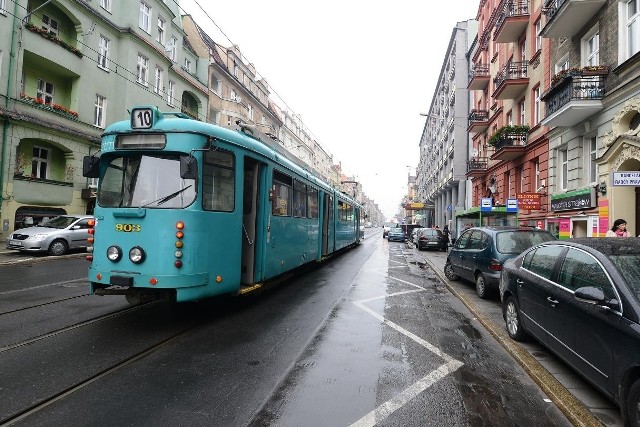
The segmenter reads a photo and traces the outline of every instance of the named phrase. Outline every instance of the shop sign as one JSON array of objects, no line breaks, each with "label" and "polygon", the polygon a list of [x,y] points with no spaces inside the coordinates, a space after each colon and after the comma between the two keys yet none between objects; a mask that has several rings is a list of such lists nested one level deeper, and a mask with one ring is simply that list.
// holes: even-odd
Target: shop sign
[{"label": "shop sign", "polygon": [[421,210],[425,209],[425,204],[423,203],[408,203],[403,205],[404,209],[409,210]]},{"label": "shop sign", "polygon": [[640,172],[629,171],[627,172],[613,172],[613,186],[640,186]]},{"label": "shop sign", "polygon": [[552,196],[551,205],[551,211],[557,211],[588,209],[594,207],[596,202],[595,187],[587,189],[570,192],[565,195]]},{"label": "shop sign", "polygon": [[519,209],[536,210],[540,210],[541,202],[541,193],[518,193],[516,194],[518,202]]}]

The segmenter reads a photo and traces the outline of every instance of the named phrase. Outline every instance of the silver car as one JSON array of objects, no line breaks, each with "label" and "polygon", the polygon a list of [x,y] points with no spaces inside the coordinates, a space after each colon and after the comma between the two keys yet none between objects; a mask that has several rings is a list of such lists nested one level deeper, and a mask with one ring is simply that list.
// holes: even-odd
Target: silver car
[{"label": "silver car", "polygon": [[11,249],[28,252],[47,252],[51,255],[63,255],[70,249],[85,248],[89,246],[88,239],[90,237],[88,221],[94,218],[89,215],[61,215],[53,218],[44,222],[37,226],[17,230],[9,235],[6,248]]}]

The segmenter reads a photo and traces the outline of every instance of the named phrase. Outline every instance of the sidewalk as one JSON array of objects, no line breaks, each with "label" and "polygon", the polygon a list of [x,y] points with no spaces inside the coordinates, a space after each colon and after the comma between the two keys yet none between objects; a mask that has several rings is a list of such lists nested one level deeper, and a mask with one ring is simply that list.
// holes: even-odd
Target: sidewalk
[{"label": "sidewalk", "polygon": [[408,244],[415,261],[429,265],[451,292],[459,298],[476,317],[479,322],[493,335],[562,411],[574,425],[597,426],[623,426],[619,408],[596,390],[573,370],[539,344],[531,339],[523,343],[514,342],[507,334],[498,295],[485,301],[479,298],[472,283],[463,281],[450,282],[444,275],[445,253],[441,252],[419,251]]}]

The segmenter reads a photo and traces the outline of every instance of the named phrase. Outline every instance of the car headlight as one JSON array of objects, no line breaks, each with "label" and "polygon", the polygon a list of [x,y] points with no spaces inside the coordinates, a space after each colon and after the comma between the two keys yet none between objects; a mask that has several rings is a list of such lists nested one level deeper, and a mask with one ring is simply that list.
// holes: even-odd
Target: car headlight
[{"label": "car headlight", "polygon": [[28,237],[29,240],[33,240],[40,241],[44,240],[49,236],[46,234],[36,234]]},{"label": "car headlight", "polygon": [[133,263],[137,264],[142,263],[145,259],[146,255],[144,251],[141,247],[137,246],[130,249],[129,254],[129,258]]},{"label": "car headlight", "polygon": [[115,262],[119,261],[121,259],[122,255],[122,251],[120,247],[113,245],[115,246],[110,246],[107,250],[107,257],[110,261]]}]

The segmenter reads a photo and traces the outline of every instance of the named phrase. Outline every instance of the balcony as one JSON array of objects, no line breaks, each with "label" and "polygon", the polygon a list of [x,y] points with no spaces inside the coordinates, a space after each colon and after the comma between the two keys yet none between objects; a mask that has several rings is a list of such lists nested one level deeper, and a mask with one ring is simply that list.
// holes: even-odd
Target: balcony
[{"label": "balcony", "polygon": [[605,94],[604,75],[598,75],[588,76],[567,74],[560,82],[553,86],[540,97],[546,103],[546,115],[541,123],[546,126],[559,126],[570,127],[582,122],[587,118],[595,114],[603,109],[603,105],[602,101]]},{"label": "balcony", "polygon": [[468,87],[469,90],[484,90],[489,83],[490,77],[488,64],[484,64],[476,63],[470,73]]},{"label": "balcony", "polygon": [[494,146],[495,151],[491,158],[493,160],[511,161],[521,156],[525,153],[529,127],[527,126],[504,126],[498,130],[489,140],[488,143]]},{"label": "balcony", "polygon": [[498,17],[495,25],[494,40],[500,43],[504,43],[517,42],[519,38],[525,30],[529,21],[529,14],[528,1],[524,0],[517,1],[510,1],[506,3],[503,10]]},{"label": "balcony", "polygon": [[34,178],[27,176],[14,175],[13,182],[13,193],[16,202],[33,205],[39,205],[62,206],[69,205],[73,200],[73,183],[51,180]]},{"label": "balcony", "polygon": [[466,177],[477,177],[484,176],[488,168],[489,159],[485,157],[479,157],[471,159],[467,162],[467,168]]},{"label": "balcony", "polygon": [[578,33],[584,26],[598,11],[606,2],[606,0],[547,0],[542,10],[546,17],[546,22],[540,34],[546,38],[558,38],[563,37],[570,38]]},{"label": "balcony", "polygon": [[527,71],[528,62],[508,62],[501,71],[499,71],[494,79],[495,89],[492,97],[499,100],[510,99],[517,99],[526,89],[529,82]]},{"label": "balcony", "polygon": [[489,115],[487,110],[472,110],[468,118],[468,133],[476,134],[486,130],[489,124]]}]

